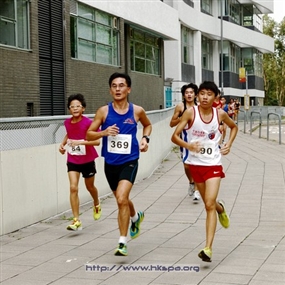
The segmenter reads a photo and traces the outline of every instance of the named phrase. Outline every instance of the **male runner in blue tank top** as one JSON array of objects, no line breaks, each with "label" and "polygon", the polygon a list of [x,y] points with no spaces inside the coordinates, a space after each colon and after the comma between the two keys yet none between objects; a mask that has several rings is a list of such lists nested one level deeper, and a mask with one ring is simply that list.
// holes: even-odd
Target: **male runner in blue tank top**
[{"label": "male runner in blue tank top", "polygon": [[[114,100],[107,105],[99,108],[87,133],[87,140],[94,140],[103,138],[102,151],[102,155],[105,159],[105,175],[110,187],[113,192],[117,202],[118,208],[118,223],[120,234],[118,247],[115,251],[115,255],[123,256],[127,256],[127,234],[130,220],[131,218],[130,235],[132,239],[138,237],[140,230],[140,224],[144,218],[144,213],[140,211],[136,212],[132,201],[130,200],[129,195],[136,177],[140,152],[145,152],[148,150],[149,136],[152,130],[152,125],[143,108],[128,102],[128,96],[131,91],[131,79],[128,74],[120,73],[113,73],[109,79],[110,93]],[[143,136],[139,143],[136,137],[138,121],[143,125]],[[102,132],[96,132],[100,127]]]}]

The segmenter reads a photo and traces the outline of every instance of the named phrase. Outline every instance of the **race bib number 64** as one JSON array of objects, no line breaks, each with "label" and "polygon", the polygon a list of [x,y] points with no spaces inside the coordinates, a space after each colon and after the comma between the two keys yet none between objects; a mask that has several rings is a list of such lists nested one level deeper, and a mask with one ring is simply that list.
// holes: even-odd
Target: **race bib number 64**
[{"label": "race bib number 64", "polygon": [[115,136],[108,136],[107,149],[107,151],[110,153],[125,154],[130,154],[131,152],[131,144],[132,136],[129,134],[119,134]]},{"label": "race bib number 64", "polygon": [[[78,145],[76,146],[68,146],[68,151],[70,155],[86,155],[86,146],[84,145]],[[84,141],[83,139],[82,141]]]}]

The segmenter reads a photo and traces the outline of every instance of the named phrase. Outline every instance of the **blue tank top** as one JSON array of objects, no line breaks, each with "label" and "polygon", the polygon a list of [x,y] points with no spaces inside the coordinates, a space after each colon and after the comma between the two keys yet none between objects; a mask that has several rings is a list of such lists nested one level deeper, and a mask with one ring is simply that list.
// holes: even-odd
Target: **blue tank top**
[{"label": "blue tank top", "polygon": [[[102,146],[102,155],[105,159],[105,162],[112,165],[120,165],[125,163],[139,158],[139,144],[136,136],[137,134],[137,123],[134,116],[134,107],[132,103],[129,103],[129,110],[123,115],[119,114],[115,111],[111,101],[108,105],[108,113],[105,121],[102,125],[102,130],[104,130],[110,126],[116,124],[119,129],[119,135],[115,137],[109,136],[104,136]],[[129,135],[127,140],[122,139],[118,139],[121,135]],[[125,153],[125,149],[129,149],[129,153]],[[116,148],[116,151],[111,150]]]}]

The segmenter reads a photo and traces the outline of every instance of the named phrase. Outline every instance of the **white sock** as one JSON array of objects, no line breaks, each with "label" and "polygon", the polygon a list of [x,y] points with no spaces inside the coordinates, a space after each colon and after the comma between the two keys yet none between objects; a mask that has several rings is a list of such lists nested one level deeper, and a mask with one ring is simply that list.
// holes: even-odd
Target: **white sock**
[{"label": "white sock", "polygon": [[137,211],[133,217],[131,217],[131,220],[132,222],[136,222],[138,219],[138,214]]},{"label": "white sock", "polygon": [[125,236],[120,236],[118,244],[119,243],[127,244],[127,237]]}]

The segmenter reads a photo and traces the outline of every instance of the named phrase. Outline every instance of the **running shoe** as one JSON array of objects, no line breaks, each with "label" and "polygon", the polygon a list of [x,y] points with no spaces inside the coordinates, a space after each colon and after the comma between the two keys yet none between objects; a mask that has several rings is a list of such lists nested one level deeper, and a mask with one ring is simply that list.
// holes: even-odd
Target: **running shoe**
[{"label": "running shoe", "polygon": [[188,195],[191,196],[193,196],[195,190],[193,189],[195,188],[194,185],[195,187],[194,183],[189,183],[188,191]]},{"label": "running shoe", "polygon": [[130,233],[130,237],[133,239],[137,238],[139,236],[140,232],[140,225],[141,223],[144,219],[144,212],[140,211],[136,214],[138,214],[138,218],[136,222],[132,222],[131,220]]},{"label": "running shoe", "polygon": [[196,202],[200,200],[201,197],[199,191],[197,190],[195,190],[193,200],[194,201]]},{"label": "running shoe", "polygon": [[127,245],[123,243],[119,243],[118,247],[116,248],[118,249],[116,249],[114,254],[117,256],[126,256],[128,255],[127,250]]},{"label": "running shoe", "polygon": [[67,230],[75,231],[80,230],[82,230],[82,225],[81,221],[76,218],[73,218],[72,224],[68,226],[67,225]]},{"label": "running shoe", "polygon": [[94,220],[99,220],[101,216],[102,210],[101,211],[101,206],[100,204],[96,206],[93,206],[93,216]]},{"label": "running shoe", "polygon": [[221,225],[225,228],[228,228],[230,224],[230,219],[226,212],[225,205],[224,201],[220,200],[217,202],[223,207],[224,211],[221,213],[219,214],[218,212],[219,221]]},{"label": "running shoe", "polygon": [[202,261],[207,262],[211,262],[212,260],[211,261],[212,255],[212,250],[208,247],[206,247],[200,251],[198,255],[198,257],[202,259]]}]

